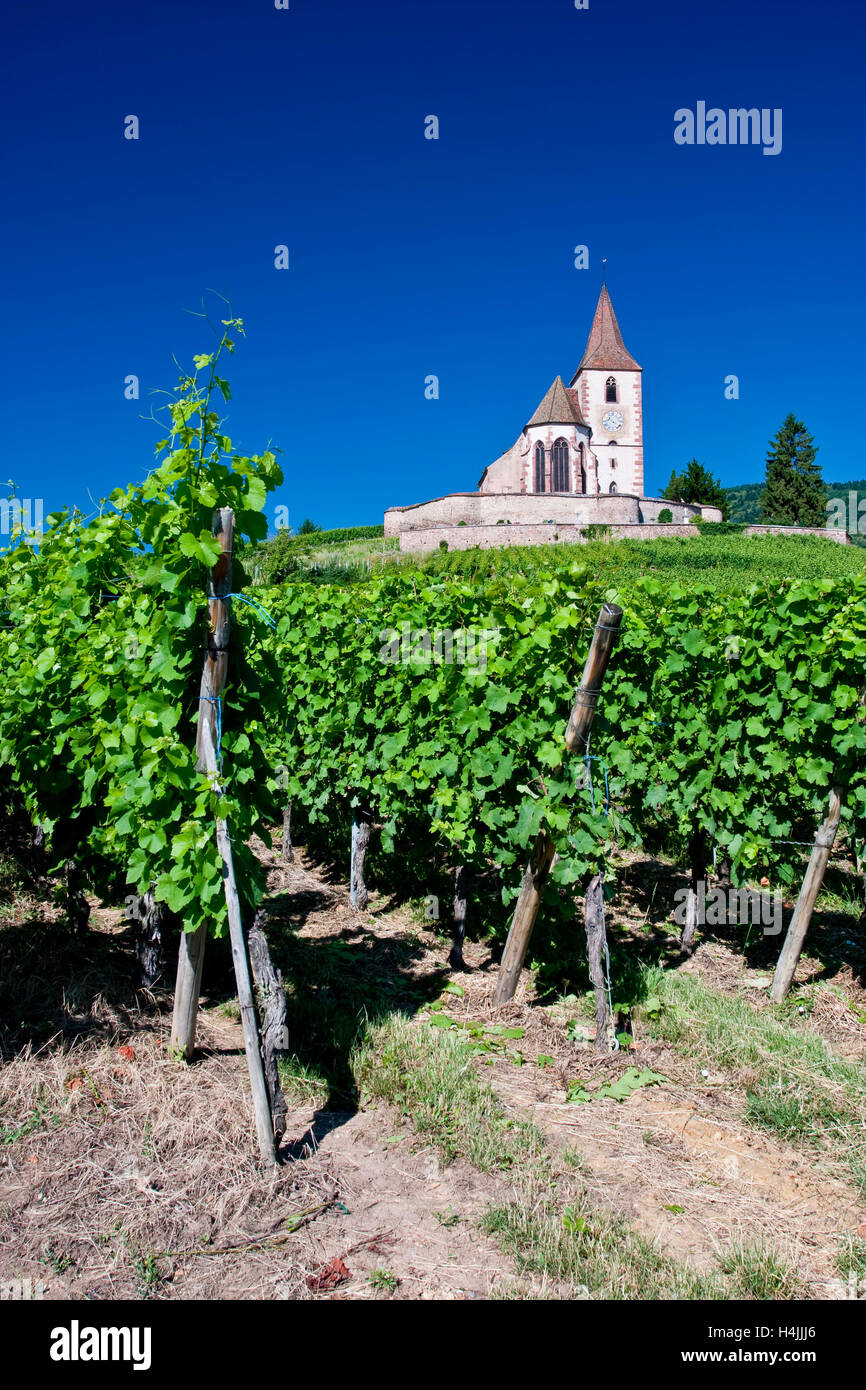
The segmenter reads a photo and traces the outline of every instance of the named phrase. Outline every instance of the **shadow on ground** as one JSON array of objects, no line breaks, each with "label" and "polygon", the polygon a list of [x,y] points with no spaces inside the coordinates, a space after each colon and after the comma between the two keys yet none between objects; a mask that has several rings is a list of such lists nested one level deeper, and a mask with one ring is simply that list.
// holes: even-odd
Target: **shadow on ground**
[{"label": "shadow on ground", "polygon": [[265,900],[266,930],[274,966],[281,972],[287,995],[290,1085],[303,1091],[305,1085],[318,1107],[308,1134],[288,1147],[287,1155],[298,1157],[318,1143],[326,1132],[349,1119],[358,1109],[358,1099],[351,1058],[365,1028],[398,1013],[408,1016],[440,996],[450,974],[446,962],[433,970],[418,970],[428,950],[410,936],[388,933],[384,924],[368,924],[343,903],[338,894],[304,890],[277,893]]},{"label": "shadow on ground", "polygon": [[138,987],[138,966],[133,928],[115,933],[89,929],[77,934],[71,931],[65,921],[36,916],[0,927],[0,1048],[7,1057],[28,1044],[38,1048],[50,1038],[59,1038],[64,1046],[81,1036],[112,1037],[141,1023],[141,1015],[152,1012],[157,1007],[154,993]]}]

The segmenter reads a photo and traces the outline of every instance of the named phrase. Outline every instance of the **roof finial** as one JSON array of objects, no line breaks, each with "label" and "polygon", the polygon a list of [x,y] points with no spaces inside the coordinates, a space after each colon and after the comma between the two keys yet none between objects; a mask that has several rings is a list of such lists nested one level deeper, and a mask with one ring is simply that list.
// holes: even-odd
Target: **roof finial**
[{"label": "roof finial", "polygon": [[602,284],[603,288],[606,287],[606,271],[607,257],[602,258]]}]

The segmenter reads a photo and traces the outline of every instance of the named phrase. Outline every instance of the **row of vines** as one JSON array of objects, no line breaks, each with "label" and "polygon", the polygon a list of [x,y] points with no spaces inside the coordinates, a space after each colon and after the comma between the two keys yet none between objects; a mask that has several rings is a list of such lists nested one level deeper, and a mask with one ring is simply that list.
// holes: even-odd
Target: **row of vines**
[{"label": "row of vines", "polygon": [[[352,807],[381,824],[380,852],[395,873],[458,865],[494,881],[504,909],[518,894],[529,847],[543,825],[556,842],[548,915],[567,942],[575,888],[603,867],[612,884],[617,851],[662,843],[714,850],[729,861],[735,883],[766,875],[781,885],[792,883],[832,786],[844,787],[844,832],[853,844],[866,835],[866,577],[775,582],[728,595],[698,583],[637,578],[618,591],[574,556],[546,555],[543,568],[490,567],[478,578],[407,565],[348,587],[293,581],[254,594],[269,616],[235,605],[229,682],[220,710],[220,786],[195,766],[201,656],[208,625],[206,580],[219,549],[210,530],[215,507],[235,510],[234,589],[243,595],[245,559],[266,534],[264,503],[283,477],[272,453],[241,457],[224,434],[212,399],[231,395],[218,367],[242,324],[226,320],[217,351],[198,358],[167,406],[169,428],[146,481],[114,494],[94,517],[57,512],[36,546],[23,538],[0,558],[0,765],[46,839],[54,868],[70,863],[101,896],[151,889],[191,931],[207,921],[218,934],[225,924],[220,862],[212,830],[217,815],[229,824],[244,909],[250,912],[263,892],[262,870],[248,842],[282,820],[285,803],[311,834],[344,851]],[[600,605],[609,599],[623,606],[624,618],[587,756],[564,756],[562,734]]]},{"label": "row of vines", "polygon": [[[791,884],[833,784],[845,787],[845,829],[852,840],[862,838],[866,816],[866,579],[801,581],[721,595],[706,587],[638,579],[624,592],[609,589],[578,562],[557,566],[554,558],[541,578],[512,573],[478,582],[396,571],[357,588],[289,586],[260,595],[276,623],[274,631],[253,621],[249,651],[273,658],[284,676],[282,709],[269,724],[269,757],[293,806],[337,843],[344,842],[350,805],[367,806],[383,824],[383,846],[404,858],[413,845],[429,858],[437,847],[451,862],[499,873],[505,904],[517,895],[529,845],[543,825],[557,840],[552,889],[583,882],[622,849],[662,843],[713,849],[729,861],[735,883],[769,874],[775,884]],[[589,757],[563,757],[562,734],[600,604],[607,599],[625,607],[623,625],[592,734]]]}]

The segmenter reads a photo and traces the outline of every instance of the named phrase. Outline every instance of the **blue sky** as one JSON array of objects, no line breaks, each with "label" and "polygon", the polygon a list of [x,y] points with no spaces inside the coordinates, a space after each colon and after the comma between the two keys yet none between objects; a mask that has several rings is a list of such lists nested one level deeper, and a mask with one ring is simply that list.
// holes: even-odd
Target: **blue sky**
[{"label": "blue sky", "polygon": [[[84,505],[147,471],[159,430],[142,417],[195,352],[210,348],[206,327],[188,314],[212,287],[230,298],[248,333],[228,371],[234,395],[226,428],[242,452],[278,444],[287,481],[275,501],[328,527],[380,521],[384,507],[474,488],[484,466],[512,443],[557,373],[570,380],[584,347],[607,256],[607,280],[627,346],[644,368],[646,487],[652,493],[695,454],[728,484],[762,480],[766,444],[790,409],[813,431],[827,480],[866,474],[859,442],[859,325],[863,312],[863,12],[853,3],[594,0],[579,12],[571,0],[432,0],[428,4],[292,0],[287,12],[264,0],[69,6],[52,1],[14,8],[6,18],[4,295],[6,471],[23,495]],[[707,105],[783,109],[783,151],[774,157],[753,146],[678,146],[673,139],[675,109]],[[140,117],[140,140],[122,138],[126,115]],[[124,400],[124,378],[140,377],[141,400]],[[275,245],[289,245],[290,270],[274,269]],[[589,246],[590,269],[574,269],[573,247]],[[424,118],[439,116],[440,140],[424,139]],[[439,376],[440,399],[424,399],[427,374]],[[726,375],[738,375],[740,399],[724,399]]]}]

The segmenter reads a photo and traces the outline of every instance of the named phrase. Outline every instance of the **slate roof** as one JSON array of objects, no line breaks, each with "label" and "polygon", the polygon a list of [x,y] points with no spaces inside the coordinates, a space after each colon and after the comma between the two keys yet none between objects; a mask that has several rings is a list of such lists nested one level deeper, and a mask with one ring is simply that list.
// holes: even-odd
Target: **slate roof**
[{"label": "slate roof", "polygon": [[527,423],[527,427],[531,426],[551,424],[574,424],[586,427],[586,423],[583,418],[576,401],[565,386],[561,377],[557,376],[532,417]]}]

